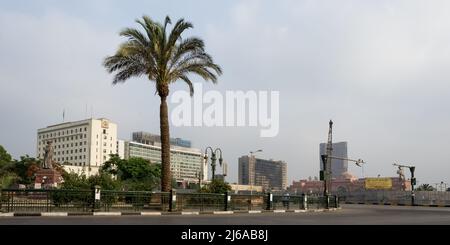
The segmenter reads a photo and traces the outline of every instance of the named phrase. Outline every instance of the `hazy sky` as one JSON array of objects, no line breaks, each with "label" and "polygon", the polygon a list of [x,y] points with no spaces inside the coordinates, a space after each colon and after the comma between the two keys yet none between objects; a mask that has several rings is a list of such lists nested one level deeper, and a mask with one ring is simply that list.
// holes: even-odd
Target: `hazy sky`
[{"label": "hazy sky", "polygon": [[[134,20],[145,14],[161,22],[167,13],[174,20],[183,17],[196,27],[184,36],[198,35],[205,40],[207,50],[224,71],[218,85],[204,84],[204,90],[276,90],[280,92],[280,134],[273,138],[259,138],[259,128],[251,127],[230,128],[212,127],[171,127],[171,136],[191,139],[195,147],[220,146],[229,165],[230,181],[237,181],[237,158],[252,150],[263,149],[261,157],[285,160],[288,164],[288,181],[319,175],[319,143],[327,141],[328,119],[334,120],[334,141],[348,141],[349,157],[364,159],[367,163],[364,172],[365,176],[396,176],[392,162],[416,165],[418,183],[450,182],[450,42],[450,1],[444,1],[220,1],[92,1],[18,1],[0,2],[0,142],[16,158],[27,153],[35,157],[36,133],[38,128],[62,122],[62,111],[66,110],[66,120],[80,120],[91,116],[108,118],[117,123],[120,138],[129,140],[131,132],[140,130],[159,133],[159,97],[154,94],[154,85],[145,79],[133,79],[122,85],[111,86],[112,77],[102,66],[102,60],[108,55],[112,55],[122,39],[117,34],[123,27],[137,27]],[[361,178],[362,170],[351,165],[351,172]],[[170,89],[188,89],[182,83]],[[192,76],[193,81],[202,81],[197,77]]]}]

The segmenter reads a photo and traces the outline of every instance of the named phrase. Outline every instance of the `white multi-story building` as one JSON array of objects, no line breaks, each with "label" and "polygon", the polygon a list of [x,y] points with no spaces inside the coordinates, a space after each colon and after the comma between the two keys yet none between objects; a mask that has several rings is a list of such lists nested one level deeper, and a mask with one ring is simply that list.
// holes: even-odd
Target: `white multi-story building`
[{"label": "white multi-story building", "polygon": [[109,159],[109,154],[117,154],[117,125],[111,122],[107,119],[102,118],[100,119],[88,119],[80,121],[70,122],[49,126],[45,128],[38,129],[37,136],[37,158],[41,159],[44,157],[45,147],[48,141],[52,141],[53,151],[53,160],[63,165],[64,169],[68,172],[73,171],[77,173],[83,173],[88,176],[97,174],[100,166]]},{"label": "white multi-story building", "polygon": [[[200,149],[190,148],[171,145],[170,153],[172,177],[178,182],[187,182],[194,183],[198,182],[200,172],[202,172],[202,181],[207,179],[208,170],[205,164],[204,155],[202,154]],[[139,157],[148,160],[152,163],[161,164],[161,144],[158,142],[151,142],[151,144],[146,144],[130,141],[118,141],[118,148],[120,148],[121,144],[124,144],[124,156],[118,155],[128,160],[131,157]]]}]

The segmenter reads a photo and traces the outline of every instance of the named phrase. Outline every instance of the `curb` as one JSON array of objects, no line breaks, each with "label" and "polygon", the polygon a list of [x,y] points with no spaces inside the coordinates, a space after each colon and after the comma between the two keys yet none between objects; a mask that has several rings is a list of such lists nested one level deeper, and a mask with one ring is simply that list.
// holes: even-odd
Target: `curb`
[{"label": "curb", "polygon": [[446,204],[447,205],[437,204],[416,204],[412,205],[401,203],[383,203],[369,202],[365,203],[361,202],[345,202],[345,204],[351,204],[368,205],[374,205],[397,206],[410,206],[427,207],[450,207],[450,205]]},{"label": "curb", "polygon": [[53,212],[55,213],[49,212],[33,213],[21,212],[15,213],[11,212],[7,213],[0,213],[0,217],[27,216],[59,217],[72,216],[159,216],[163,215],[167,216],[174,215],[215,215],[238,214],[250,214],[273,213],[296,213],[319,212],[327,212],[339,210],[342,208],[331,208],[329,209],[318,209],[296,210],[248,210],[226,211],[192,211],[170,212]]}]

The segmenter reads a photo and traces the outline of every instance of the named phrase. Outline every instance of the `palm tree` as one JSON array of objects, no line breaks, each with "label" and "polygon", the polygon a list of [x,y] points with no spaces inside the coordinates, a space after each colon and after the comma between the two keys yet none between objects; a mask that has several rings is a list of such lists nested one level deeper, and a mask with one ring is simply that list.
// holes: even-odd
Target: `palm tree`
[{"label": "palm tree", "polygon": [[421,185],[416,189],[419,191],[433,191],[435,190],[431,185],[427,184],[423,184]]},{"label": "palm tree", "polygon": [[167,15],[163,24],[154,21],[147,16],[143,16],[142,20],[139,19],[135,21],[143,28],[145,33],[133,28],[126,28],[120,32],[121,36],[128,38],[128,40],[121,44],[115,55],[107,57],[104,62],[104,65],[110,74],[116,72],[113,82],[114,85],[123,82],[132,77],[139,77],[144,75],[151,81],[155,82],[156,91],[160,97],[160,132],[162,148],[161,154],[162,164],[161,187],[161,191],[170,191],[171,187],[170,152],[168,112],[167,104],[166,100],[169,94],[169,85],[180,80],[186,83],[189,87],[191,96],[194,94],[193,84],[187,75],[194,74],[198,75],[206,81],[217,82],[217,75],[222,75],[222,70],[218,65],[214,63],[212,57],[204,51],[204,43],[200,38],[193,37],[182,39],[181,35],[184,31],[193,27],[191,23],[187,22],[182,19],[178,20],[170,32],[166,31],[168,24],[172,24],[170,19]]}]

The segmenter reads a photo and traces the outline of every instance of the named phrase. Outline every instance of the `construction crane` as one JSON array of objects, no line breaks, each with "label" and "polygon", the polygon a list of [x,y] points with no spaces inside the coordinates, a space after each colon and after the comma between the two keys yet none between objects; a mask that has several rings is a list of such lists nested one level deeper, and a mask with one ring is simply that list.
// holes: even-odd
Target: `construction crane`
[{"label": "construction crane", "polygon": [[414,187],[416,184],[416,178],[414,177],[415,167],[415,166],[404,165],[395,163],[392,165],[399,167],[400,172],[402,169],[403,168],[409,168],[411,175],[411,180],[410,178],[411,184],[411,202],[414,207],[415,203],[415,198]]},{"label": "construction crane", "polygon": [[331,160],[334,159],[343,160],[347,160],[353,162],[358,166],[361,167],[361,163],[362,164],[366,163],[361,159],[356,160],[334,156],[332,156],[332,150],[333,152],[332,143],[332,129],[333,123],[331,119],[329,122],[329,128],[327,146],[327,151],[326,155],[321,155],[322,160],[323,164],[323,171],[320,171],[320,180],[324,180],[324,196],[328,197],[330,190],[331,192]]}]

